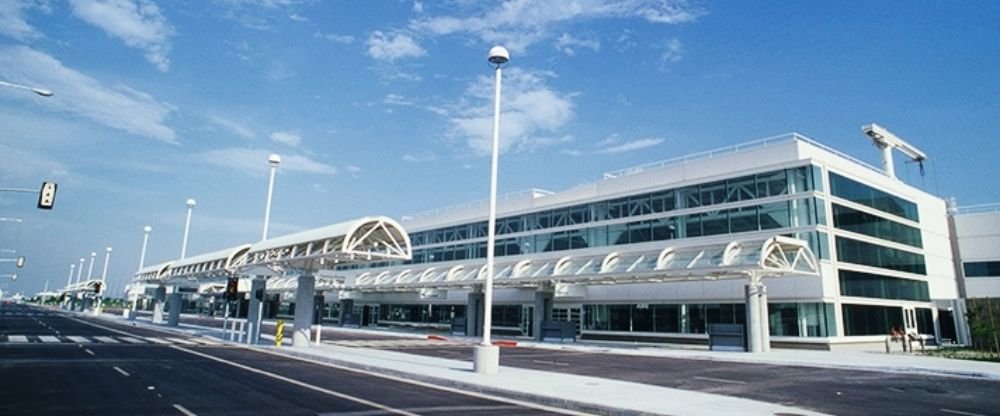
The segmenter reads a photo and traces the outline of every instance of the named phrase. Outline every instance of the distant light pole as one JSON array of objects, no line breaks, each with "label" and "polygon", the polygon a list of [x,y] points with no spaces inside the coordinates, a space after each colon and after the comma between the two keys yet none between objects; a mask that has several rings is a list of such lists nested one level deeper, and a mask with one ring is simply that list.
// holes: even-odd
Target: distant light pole
[{"label": "distant light pole", "polygon": [[185,259],[188,241],[189,231],[192,213],[193,208],[196,206],[196,202],[193,198],[189,198],[186,202],[187,208],[188,208],[185,226],[183,236],[182,248],[181,252],[180,259]]},{"label": "distant light pole", "polygon": [[41,88],[27,86],[8,82],[4,81],[0,81],[0,86],[4,86],[33,92],[38,95],[45,97],[50,97],[55,94],[50,90]]},{"label": "distant light pole", "polygon": [[272,199],[276,170],[281,161],[280,155],[275,154],[271,154],[268,160],[268,163],[270,167],[270,176],[267,195],[263,228],[262,240],[267,240],[268,236],[270,215]]},{"label": "distant light pole", "polygon": [[106,250],[106,255],[104,264],[101,278],[102,284],[102,288],[106,282],[106,278],[108,270],[109,264],[109,259],[112,252],[112,247],[107,247]]},{"label": "distant light pole", "polygon": [[67,288],[72,284],[72,280],[74,271],[76,266],[75,264],[71,264],[68,278],[67,283]]},{"label": "distant light pole", "polygon": [[80,258],[79,265],[79,269],[78,267],[77,272],[76,283],[79,283],[81,279],[82,272],[84,265],[85,262],[85,258]]},{"label": "distant light pole", "polygon": [[152,231],[152,227],[148,225],[143,228],[144,235],[140,257],[139,264],[139,271],[144,267],[144,262],[146,254],[148,241],[150,232]]},{"label": "distant light pole", "polygon": [[487,272],[484,287],[484,311],[482,344],[476,347],[474,351],[474,371],[478,373],[497,373],[499,365],[499,348],[491,344],[492,307],[495,246],[496,211],[498,165],[500,105],[502,69],[509,61],[510,54],[503,46],[495,46],[489,50],[488,62],[494,66],[495,72],[495,86],[490,188],[487,246]]},{"label": "distant light pole", "polygon": [[94,261],[96,256],[96,252],[92,252],[90,256],[90,260],[89,262],[87,279],[88,281],[92,279],[93,275],[93,271]]}]

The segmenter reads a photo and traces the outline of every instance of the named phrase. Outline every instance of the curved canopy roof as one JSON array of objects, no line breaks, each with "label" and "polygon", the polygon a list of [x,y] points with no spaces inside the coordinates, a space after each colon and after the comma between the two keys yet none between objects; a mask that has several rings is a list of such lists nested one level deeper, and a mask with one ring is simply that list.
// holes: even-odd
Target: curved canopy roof
[{"label": "curved canopy roof", "polygon": [[200,278],[227,277],[233,274],[236,268],[244,264],[247,252],[252,248],[250,244],[243,245],[213,252],[190,257],[172,262],[167,273],[167,279],[187,279],[192,280]]},{"label": "curved canopy roof", "polygon": [[[804,240],[778,236],[772,238],[693,246],[667,246],[663,248],[593,254],[565,255],[561,257],[498,259],[495,265],[493,285],[499,287],[531,287],[546,282],[601,284],[730,279],[752,276],[813,275],[818,274],[818,262]],[[468,288],[483,284],[487,275],[484,258],[473,261],[449,263],[445,265],[410,265],[379,269],[355,270],[353,282],[348,278],[348,289],[366,292],[393,291],[409,291],[428,288],[442,289],[453,288]]]},{"label": "curved canopy roof", "polygon": [[61,291],[64,293],[77,293],[81,292],[86,293],[97,293],[97,286],[103,282],[98,279],[92,279],[90,280],[82,281],[74,283],[68,286]]},{"label": "curved canopy roof", "polygon": [[144,267],[136,272],[133,279],[135,281],[159,281],[164,280],[167,278],[171,262],[166,262],[155,265]]},{"label": "curved canopy roof", "polygon": [[316,269],[328,263],[331,264],[391,260],[409,260],[412,255],[409,237],[401,225],[388,217],[373,216],[305,231],[262,241],[253,245],[242,268],[247,269],[259,266],[272,265],[289,268],[306,269]]}]

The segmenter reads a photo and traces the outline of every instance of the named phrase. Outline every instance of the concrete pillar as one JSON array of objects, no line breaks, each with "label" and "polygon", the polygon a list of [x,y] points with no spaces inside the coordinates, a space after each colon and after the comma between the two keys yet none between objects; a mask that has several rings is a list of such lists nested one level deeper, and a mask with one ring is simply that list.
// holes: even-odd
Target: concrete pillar
[{"label": "concrete pillar", "polygon": [[345,326],[346,315],[353,315],[354,299],[346,299],[340,299],[339,322],[340,326]]},{"label": "concrete pillar", "polygon": [[164,322],[163,317],[164,307],[164,303],[166,296],[166,288],[163,286],[159,286],[154,290],[153,299],[153,313],[152,322],[155,324],[160,324]]},{"label": "concrete pillar", "polygon": [[292,340],[294,347],[310,347],[310,329],[313,321],[314,315],[315,277],[307,274],[298,277],[298,285],[296,293],[294,328]]},{"label": "concrete pillar", "polygon": [[761,342],[761,352],[770,352],[770,325],[768,307],[767,287],[761,282],[758,287],[759,304],[761,316],[760,322],[761,324],[760,332]]},{"label": "concrete pillar", "polygon": [[83,298],[80,304],[79,312],[83,312],[87,310],[91,307],[92,302],[92,298]]},{"label": "concrete pillar", "polygon": [[247,333],[247,338],[250,344],[254,345],[259,342],[261,332],[259,328],[263,318],[262,313],[263,301],[257,297],[258,291],[265,291],[266,282],[260,275],[250,281],[249,298],[249,303]]},{"label": "concrete pillar", "polygon": [[467,324],[466,331],[466,336],[482,336],[483,332],[485,295],[480,289],[469,293],[466,311]]},{"label": "concrete pillar", "polygon": [[757,282],[751,282],[745,286],[746,302],[747,320],[746,331],[748,350],[753,353],[761,352],[761,337],[760,333],[761,327],[761,309],[759,304],[758,287]]},{"label": "concrete pillar", "polygon": [[535,294],[532,328],[534,340],[542,341],[542,334],[541,327],[543,321],[547,321],[552,319],[554,292],[548,288],[543,289],[541,287]]},{"label": "concrete pillar", "polygon": [[176,327],[179,325],[179,319],[183,303],[181,293],[177,292],[172,292],[168,298],[168,311],[167,326]]}]

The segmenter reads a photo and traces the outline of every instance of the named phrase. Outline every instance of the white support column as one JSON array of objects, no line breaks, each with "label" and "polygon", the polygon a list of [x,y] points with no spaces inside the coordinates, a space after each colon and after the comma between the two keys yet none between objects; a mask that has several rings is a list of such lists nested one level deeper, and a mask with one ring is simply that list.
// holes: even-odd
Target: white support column
[{"label": "white support column", "polygon": [[761,352],[770,352],[770,331],[768,305],[767,289],[761,280],[758,284],[758,299],[761,317],[760,324]]},{"label": "white support column", "polygon": [[163,286],[159,286],[154,290],[153,303],[153,312],[152,323],[156,324],[160,324],[164,322],[163,316],[165,299],[166,299],[166,288]]},{"label": "white support column", "polygon": [[751,278],[749,283],[745,286],[746,290],[747,331],[746,331],[748,350],[752,353],[756,353],[761,352],[761,315],[758,292],[758,285],[755,278]]},{"label": "white support column", "polygon": [[293,347],[310,347],[310,328],[312,327],[314,311],[315,277],[309,274],[298,276],[298,285],[296,291],[294,329],[292,340]]},{"label": "white support column", "polygon": [[169,304],[169,308],[167,321],[167,325],[173,327],[179,326],[179,319],[183,303],[182,300],[181,293],[177,292],[177,288],[175,286],[175,292],[171,293],[168,299]]}]

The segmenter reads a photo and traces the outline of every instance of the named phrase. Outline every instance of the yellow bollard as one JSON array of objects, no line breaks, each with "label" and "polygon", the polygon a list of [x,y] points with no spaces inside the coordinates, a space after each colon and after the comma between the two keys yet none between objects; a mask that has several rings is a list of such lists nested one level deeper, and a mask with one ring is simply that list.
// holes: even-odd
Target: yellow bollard
[{"label": "yellow bollard", "polygon": [[276,347],[281,347],[283,339],[284,321],[282,320],[278,320],[277,323],[275,337],[275,343]]}]

